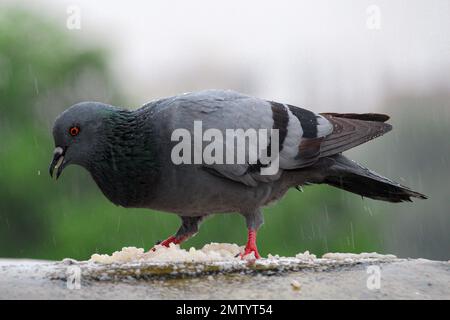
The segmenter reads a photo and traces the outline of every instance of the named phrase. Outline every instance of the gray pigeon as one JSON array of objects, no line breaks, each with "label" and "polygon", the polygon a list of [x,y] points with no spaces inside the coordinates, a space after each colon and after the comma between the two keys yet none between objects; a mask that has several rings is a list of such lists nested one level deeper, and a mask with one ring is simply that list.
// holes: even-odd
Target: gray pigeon
[{"label": "gray pigeon", "polygon": [[[294,106],[256,98],[228,90],[207,90],[152,101],[140,108],[132,111],[97,102],[82,102],[74,105],[62,113],[55,121],[53,131],[55,146],[54,156],[49,169],[51,177],[56,170],[56,179],[68,164],[77,164],[87,169],[105,196],[115,204],[125,207],[147,208],[175,213],[181,217],[181,226],[175,235],[163,241],[161,245],[178,244],[196,234],[200,223],[205,217],[214,213],[238,212],[245,217],[248,230],[248,239],[243,256],[253,253],[256,258],[260,257],[256,244],[256,232],[263,222],[261,207],[281,198],[289,188],[312,184],[326,184],[373,199],[394,202],[411,201],[411,197],[426,199],[424,195],[413,191],[374,172],[346,158],[342,152],[382,135],[391,130],[391,126],[385,123],[390,117],[382,114],[325,113],[319,114]],[[223,146],[224,153],[238,151],[238,144],[231,147],[226,138],[220,139],[220,133],[225,137],[230,129],[254,130],[263,133],[258,141],[258,151],[244,146],[244,161],[237,161],[234,157],[229,161],[179,161],[179,157],[189,160],[206,151],[207,145],[214,140],[216,146]],[[195,146],[195,122],[200,123],[204,134],[211,128],[214,137]],[[193,138],[184,144],[189,146],[178,153],[178,158],[174,160],[174,149],[180,146],[182,135]],[[277,159],[279,171],[269,174],[263,172]],[[220,157],[219,148],[215,148],[211,155]],[[273,143],[278,146],[274,157],[271,152]],[[181,130],[177,140],[173,135],[177,128]],[[278,132],[273,137],[267,132]]]}]

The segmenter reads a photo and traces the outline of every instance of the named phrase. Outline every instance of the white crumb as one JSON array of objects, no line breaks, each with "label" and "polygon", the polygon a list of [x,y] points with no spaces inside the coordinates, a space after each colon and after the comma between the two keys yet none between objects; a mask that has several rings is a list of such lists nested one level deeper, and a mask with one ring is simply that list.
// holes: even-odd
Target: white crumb
[{"label": "white crumb", "polygon": [[235,244],[221,243],[211,243],[205,245],[202,249],[198,250],[192,247],[189,250],[181,249],[179,245],[172,244],[168,247],[157,245],[155,251],[144,252],[145,249],[133,247],[125,247],[120,251],[115,251],[112,255],[102,254],[93,254],[89,261],[92,262],[107,264],[116,263],[123,263],[139,261],[140,262],[204,262],[223,261],[237,259],[242,250],[242,248]]},{"label": "white crumb", "polygon": [[[115,252],[110,255],[106,254],[93,254],[89,261],[102,264],[124,263],[137,262],[174,262],[178,263],[187,262],[196,262],[203,263],[223,261],[241,261],[239,254],[243,252],[244,248],[236,244],[222,243],[211,243],[205,245],[200,249],[191,248],[187,250],[182,248],[178,245],[172,244],[168,247],[157,245],[155,251],[146,251],[142,248],[130,247],[125,247],[120,250]],[[319,259],[308,251],[296,254],[294,257],[281,257],[277,255],[268,254],[267,259],[256,260],[260,263],[276,263],[286,259],[313,264],[317,262],[329,260],[342,261],[352,261],[364,259],[396,259],[395,255],[386,255],[375,253],[362,253],[358,254],[350,253],[326,253]],[[249,261],[255,260],[254,252],[244,256],[244,260]]]},{"label": "white crumb", "polygon": [[298,291],[299,290],[301,289],[301,285],[298,281],[294,279],[294,280],[291,281],[291,285],[293,289]]},{"label": "white crumb", "polygon": [[140,248],[132,247],[125,247],[120,251],[114,252],[111,256],[106,254],[93,254],[89,261],[107,264],[112,263],[124,263],[133,261],[140,260],[144,253],[144,249]]},{"label": "white crumb", "polygon": [[246,261],[252,261],[256,260],[256,258],[254,252],[251,252],[251,253],[244,256],[243,259]]},{"label": "white crumb", "polygon": [[349,260],[370,259],[394,259],[398,258],[394,255],[390,254],[385,255],[374,252],[371,252],[373,253],[362,253],[358,254],[350,253],[327,253],[322,256],[323,259],[337,260],[341,261],[342,260]]},{"label": "white crumb", "polygon": [[68,258],[66,258],[61,261],[62,264],[71,265],[78,263],[78,261],[74,259]]},{"label": "white crumb", "polygon": [[309,251],[305,251],[304,253],[297,253],[299,254],[295,255],[295,258],[302,260],[315,260],[317,259],[316,255],[312,254],[311,255]]}]

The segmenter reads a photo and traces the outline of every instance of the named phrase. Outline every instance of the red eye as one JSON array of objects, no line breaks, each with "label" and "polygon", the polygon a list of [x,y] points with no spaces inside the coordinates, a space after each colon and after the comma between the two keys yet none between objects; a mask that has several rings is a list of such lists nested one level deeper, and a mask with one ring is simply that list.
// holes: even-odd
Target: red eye
[{"label": "red eye", "polygon": [[69,131],[70,135],[72,136],[76,136],[78,135],[80,131],[79,127],[75,126],[74,126],[70,128]]}]

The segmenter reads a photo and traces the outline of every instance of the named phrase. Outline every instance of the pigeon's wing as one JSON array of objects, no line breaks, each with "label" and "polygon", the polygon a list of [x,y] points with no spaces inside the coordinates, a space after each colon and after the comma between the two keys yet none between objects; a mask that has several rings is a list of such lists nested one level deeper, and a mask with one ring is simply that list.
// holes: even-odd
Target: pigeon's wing
[{"label": "pigeon's wing", "polygon": [[[164,107],[166,112],[165,121],[170,123],[171,129],[183,128],[188,130],[192,137],[196,136],[194,123],[197,122],[197,130],[201,131],[209,141],[203,142],[201,150],[206,151],[207,145],[213,142],[223,145],[223,162],[203,163],[203,168],[214,174],[251,186],[255,186],[259,183],[277,180],[284,169],[296,169],[313,164],[320,157],[320,148],[323,138],[330,134],[333,128],[332,124],[324,117],[307,110],[284,104],[264,100],[240,94],[233,91],[209,90],[193,93],[185,94],[172,99]],[[264,172],[271,165],[262,160],[263,155],[267,155],[267,151],[272,149],[272,129],[276,129],[278,133],[279,169],[275,174]],[[229,135],[237,134],[246,137],[252,136],[256,132],[258,136],[258,146],[247,144],[241,162],[237,157],[239,149],[237,140],[230,144]],[[235,153],[229,165],[227,159],[231,153]],[[218,140],[216,133],[221,133],[223,138]],[[195,154],[195,144],[193,148]]]},{"label": "pigeon's wing", "polygon": [[[340,153],[381,135],[390,130],[391,125],[384,123],[389,117],[381,114],[343,114],[331,113],[317,114],[308,110],[290,105],[255,98],[232,91],[209,90],[177,96],[167,99],[153,108],[153,112],[164,110],[161,120],[170,132],[180,128],[186,129],[190,134],[194,152],[198,155],[203,168],[216,175],[255,187],[258,183],[273,181],[279,178],[282,171],[302,168],[315,164],[319,158]],[[272,163],[265,162],[263,156],[268,154],[268,150],[273,150],[274,143],[279,145],[274,156],[270,152],[271,159],[279,159],[276,173],[267,173],[267,167],[273,167]],[[246,142],[244,151],[237,142],[235,134],[247,137],[258,133],[257,146]],[[222,146],[223,154],[219,161],[212,161],[212,155],[217,156],[216,152],[205,152],[214,149],[212,146]],[[273,135],[271,130],[278,132],[278,139]],[[230,131],[233,139],[227,141]],[[199,139],[200,143],[195,144],[195,139]],[[206,162],[205,154],[210,156]],[[241,155],[240,161],[237,155]]]}]

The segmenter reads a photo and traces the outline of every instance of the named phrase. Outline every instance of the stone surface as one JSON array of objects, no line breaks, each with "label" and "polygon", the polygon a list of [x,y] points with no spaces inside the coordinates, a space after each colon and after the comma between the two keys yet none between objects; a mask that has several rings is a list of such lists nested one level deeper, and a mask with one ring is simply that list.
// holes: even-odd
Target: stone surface
[{"label": "stone surface", "polygon": [[[0,260],[0,299],[450,299],[450,263],[420,259],[372,258],[321,259],[307,260],[292,258],[262,259],[255,264],[243,261],[200,263],[134,263],[105,265],[71,260],[67,259],[61,262],[54,262],[30,260]],[[80,289],[69,289],[67,279],[80,272]],[[376,290],[376,273],[380,271],[380,288]],[[71,282],[75,287],[78,282]]]}]

